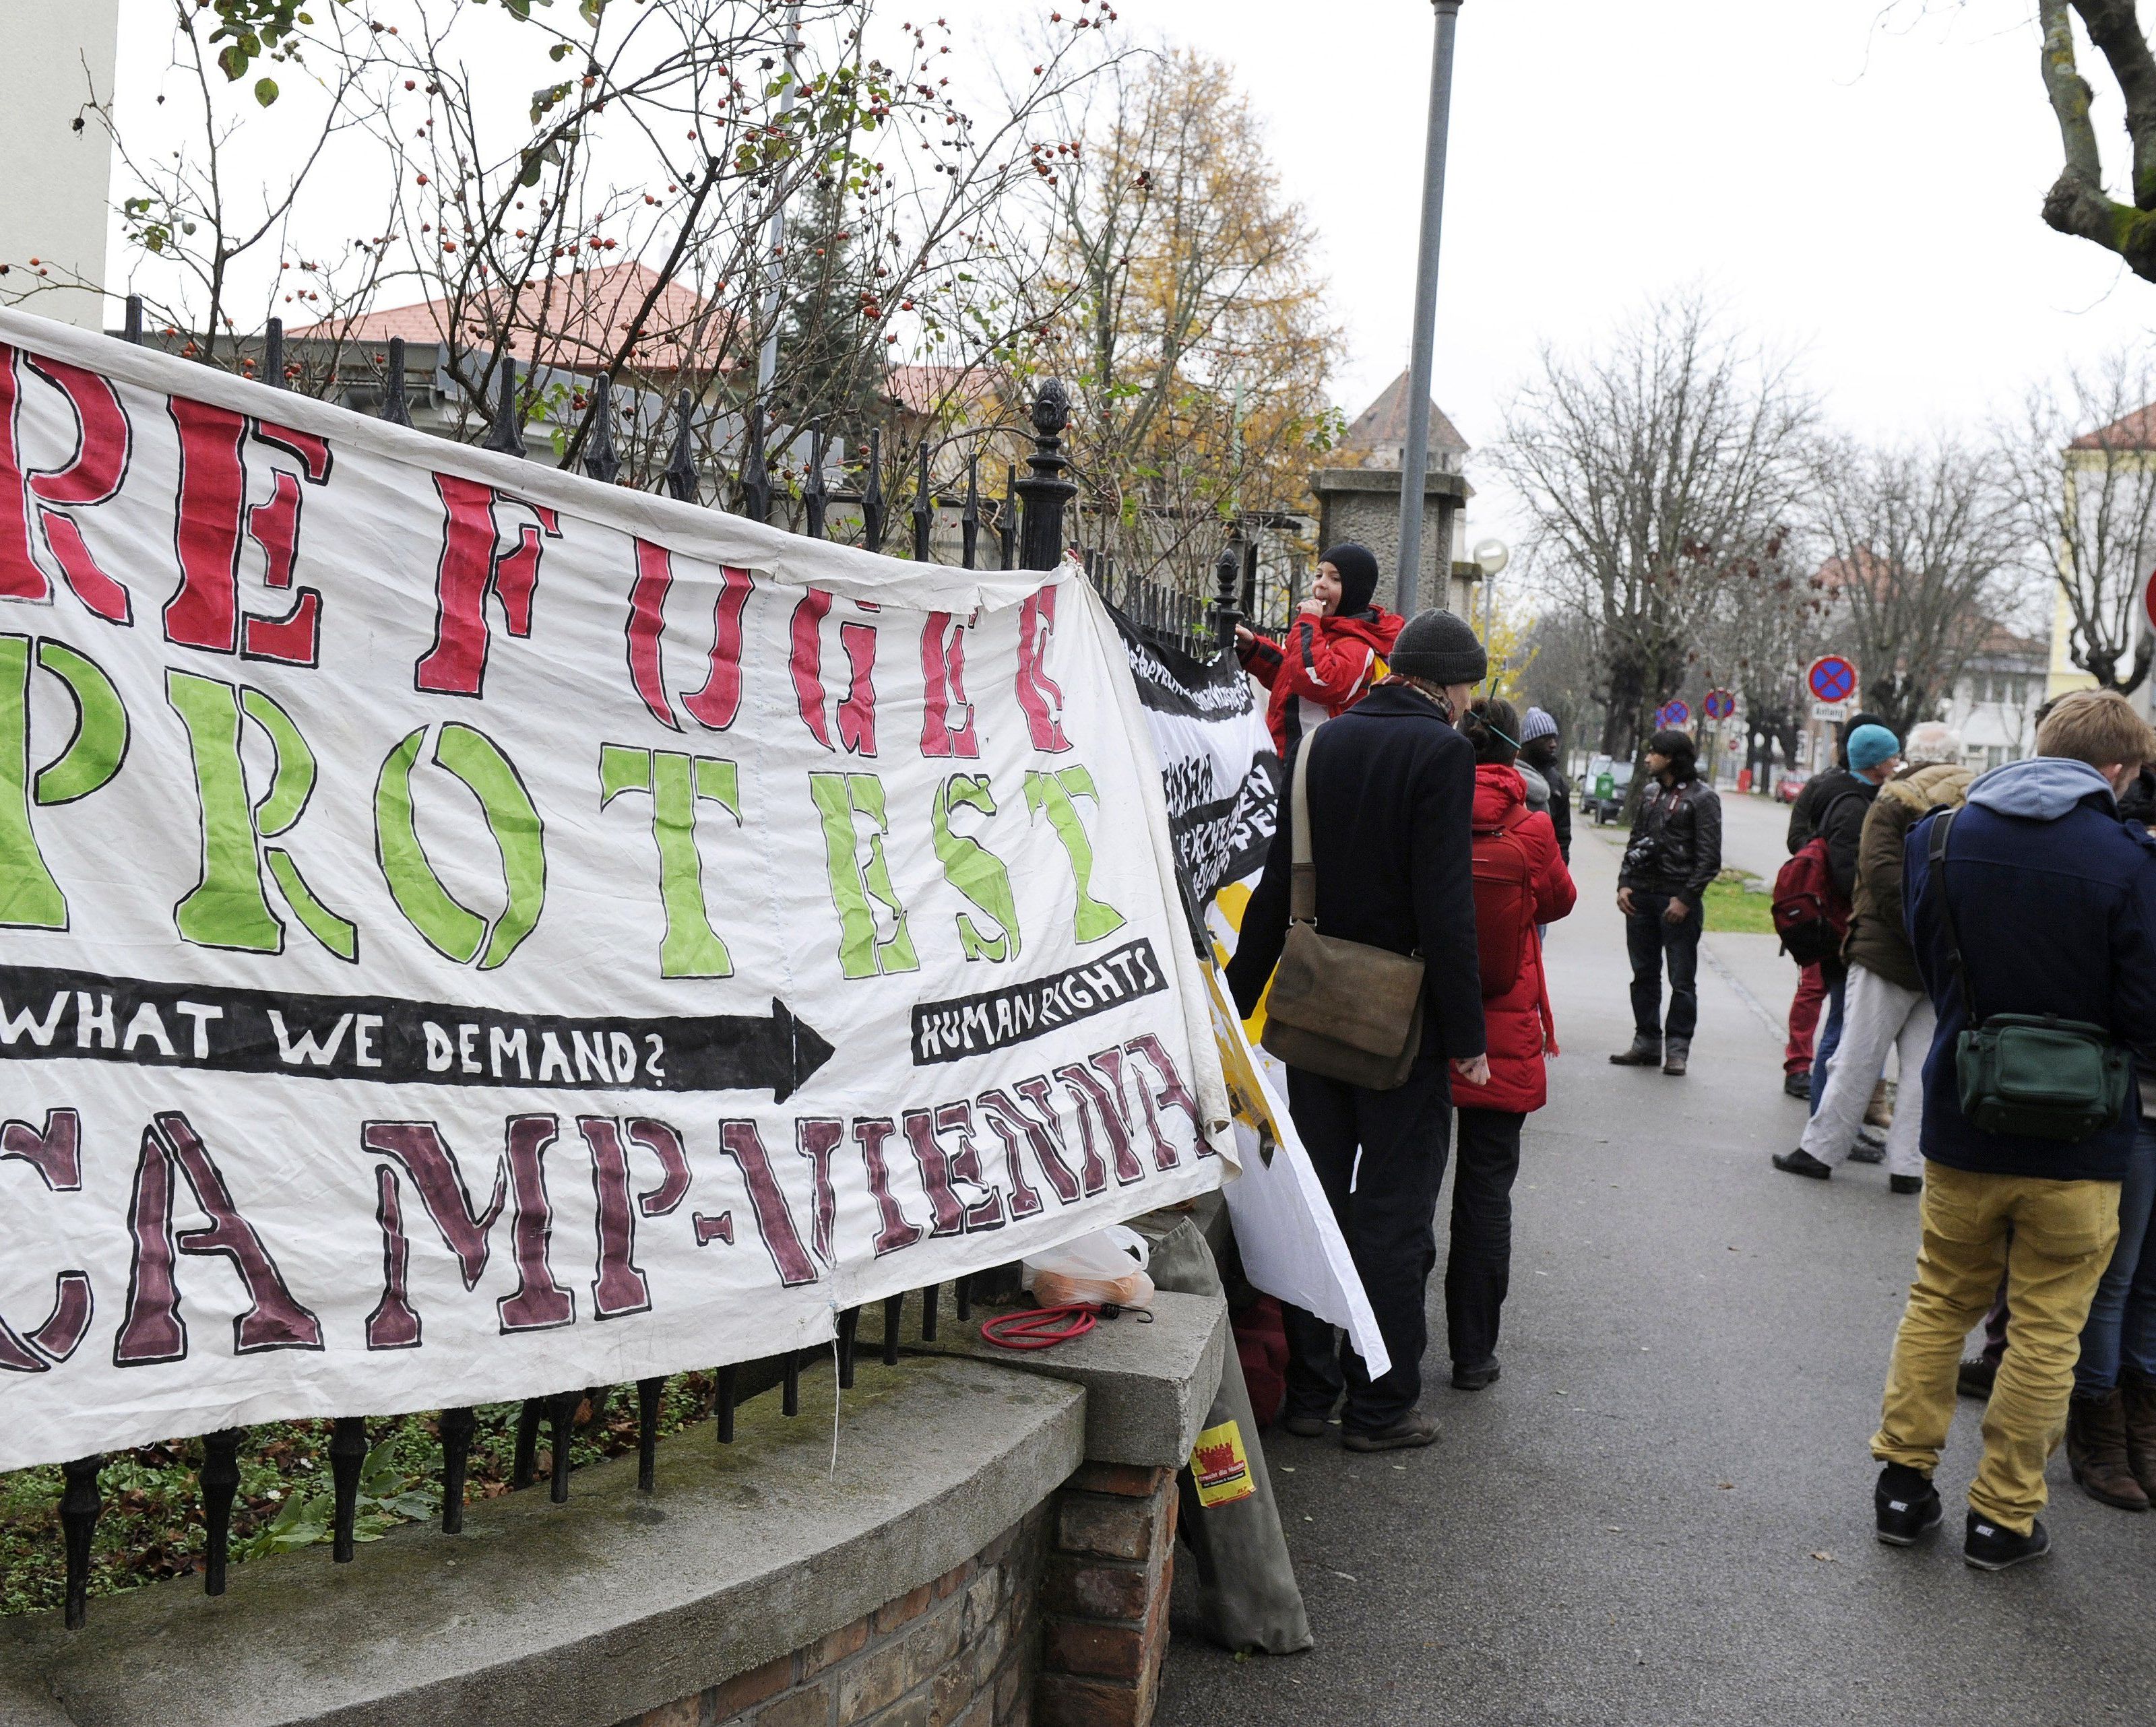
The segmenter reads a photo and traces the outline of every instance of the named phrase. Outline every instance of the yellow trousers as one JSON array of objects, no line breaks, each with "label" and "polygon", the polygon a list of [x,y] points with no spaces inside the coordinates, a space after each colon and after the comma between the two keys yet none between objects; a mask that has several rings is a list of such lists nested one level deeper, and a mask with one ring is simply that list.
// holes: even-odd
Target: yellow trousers
[{"label": "yellow trousers", "polygon": [[2120,1183],[1975,1174],[1927,1161],[1917,1273],[1897,1334],[1886,1389],[1881,1424],[1871,1443],[1874,1458],[1933,1473],[1957,1405],[1957,1367],[1964,1339],[1991,1304],[2005,1271],[2010,1311],[2008,1345],[1983,1420],[1984,1457],[1968,1496],[1971,1510],[2003,1529],[2025,1534],[2046,1499],[2045,1466],[2063,1432],[2082,1330],[2118,1236]]}]

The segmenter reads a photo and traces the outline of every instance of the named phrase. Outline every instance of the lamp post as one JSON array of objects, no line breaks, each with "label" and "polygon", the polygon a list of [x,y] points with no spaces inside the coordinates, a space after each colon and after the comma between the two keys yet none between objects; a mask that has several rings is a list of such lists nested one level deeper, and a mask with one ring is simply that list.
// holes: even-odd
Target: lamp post
[{"label": "lamp post", "polygon": [[[1421,548],[1428,459],[1430,389],[1434,356],[1435,315],[1455,34],[1460,0],[1434,0],[1435,28],[1426,141],[1406,437],[1402,455],[1402,486],[1395,609],[1409,616],[1418,609]],[[1440,553],[1449,561],[1449,546]]]},{"label": "lamp post", "polygon": [[1482,574],[1484,592],[1483,621],[1483,638],[1486,647],[1491,642],[1494,623],[1494,580],[1509,564],[1509,550],[1505,542],[1493,536],[1479,541],[1473,548],[1471,556]]}]

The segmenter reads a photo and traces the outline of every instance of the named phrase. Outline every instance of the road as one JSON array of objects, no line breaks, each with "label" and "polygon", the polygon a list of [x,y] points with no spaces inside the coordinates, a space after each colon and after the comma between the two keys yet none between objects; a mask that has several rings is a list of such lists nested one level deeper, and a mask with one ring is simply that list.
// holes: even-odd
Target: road
[{"label": "road", "polygon": [[1367,1458],[1275,1432],[1267,1449],[1317,1647],[1299,1658],[1233,1659],[1203,1643],[1190,1620],[1185,1576],[1158,1719],[1165,1727],[1351,1723],[1383,1727],[1864,1723],[1866,1727],[2037,1727],[2156,1716],[2156,1521],[2098,1506],[2052,1468],[2054,1556],[1999,1576],[1971,1572],[1958,1560],[1961,1499],[1979,1445],[1976,1406],[1964,1403],[1939,1478],[1949,1503],[1948,1540],[1903,1552],[1872,1540],[1868,1439],[1916,1247],[1916,1201],[1889,1195],[1883,1169],[1855,1166],[1820,1185],[1774,1172],[1768,1156],[1795,1142],[1803,1106],[1779,1096],[1780,1014],[1794,976],[1768,937],[1711,937],[1691,1075],[1681,1081],[1606,1065],[1629,1034],[1621,925],[1613,909],[1616,831],[1578,830],[1579,911],[1551,934],[1553,999],[1564,1058],[1553,1066],[1552,1104],[1530,1122],[1517,1197],[1515,1262],[1496,1386],[1467,1395],[1445,1383],[1439,1282],[1424,1405],[1445,1423],[1441,1443],[1425,1452]]}]

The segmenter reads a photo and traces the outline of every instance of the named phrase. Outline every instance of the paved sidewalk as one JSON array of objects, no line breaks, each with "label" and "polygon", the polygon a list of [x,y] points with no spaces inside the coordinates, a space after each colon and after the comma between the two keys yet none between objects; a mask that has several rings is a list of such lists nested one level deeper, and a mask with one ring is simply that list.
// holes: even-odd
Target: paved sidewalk
[{"label": "paved sidewalk", "polygon": [[[2025,1727],[2156,1719],[2156,1520],[2097,1506],[2052,1467],[2054,1557],[2003,1576],[1971,1572],[1958,1560],[1960,1497],[1975,1462],[1978,1410],[1965,1403],[1939,1478],[1950,1505],[1947,1539],[1905,1553],[1872,1540],[1868,1453],[1890,1342],[1914,1263],[1916,1202],[1888,1194],[1883,1170],[1856,1166],[1819,1185],[1774,1172],[1768,1156],[1795,1142],[1803,1107],[1779,1095],[1780,1039],[1715,966],[1702,966],[1702,1022],[1686,1080],[1608,1066],[1630,1032],[1621,924],[1613,908],[1615,853],[1584,833],[1574,849],[1581,908],[1550,935],[1559,1041],[1550,1107],[1530,1121],[1518,1189],[1513,1276],[1496,1386],[1471,1396],[1448,1386],[1438,1277],[1424,1405],[1444,1420],[1445,1438],[1429,1452],[1368,1458],[1275,1432],[1267,1449],[1318,1647],[1301,1658],[1232,1659],[1204,1643],[1189,1622],[1187,1575],[1158,1719],[1167,1727],[1348,1723],[1382,1727],[1865,1723],[1865,1727]],[[1794,977],[1766,938],[1710,937],[1712,950],[1778,1020]]]}]

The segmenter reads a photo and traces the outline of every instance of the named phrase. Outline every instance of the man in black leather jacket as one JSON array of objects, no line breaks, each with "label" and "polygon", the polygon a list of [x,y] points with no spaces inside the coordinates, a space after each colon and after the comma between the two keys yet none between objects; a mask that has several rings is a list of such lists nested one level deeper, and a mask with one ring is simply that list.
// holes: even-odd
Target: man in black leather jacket
[{"label": "man in black leather jacket", "polygon": [[[1640,804],[1619,874],[1618,906],[1626,917],[1635,1033],[1632,1048],[1609,1058],[1618,1065],[1661,1065],[1666,1074],[1683,1075],[1696,1024],[1697,946],[1703,927],[1703,895],[1721,869],[1721,809],[1717,796],[1697,776],[1694,740],[1684,731],[1658,731],[1649,742],[1645,764],[1655,782]],[[1667,1020],[1662,1019],[1661,995],[1665,956],[1671,992]]]}]

